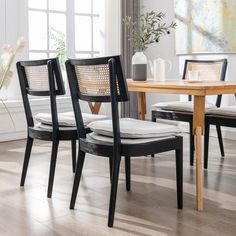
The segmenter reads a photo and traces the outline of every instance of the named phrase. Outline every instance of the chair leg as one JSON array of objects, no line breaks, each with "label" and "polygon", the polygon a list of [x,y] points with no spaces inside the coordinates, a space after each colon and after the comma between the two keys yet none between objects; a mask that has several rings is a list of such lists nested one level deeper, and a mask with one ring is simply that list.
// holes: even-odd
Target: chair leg
[{"label": "chair leg", "polygon": [[80,150],[79,151],[78,160],[77,160],[75,176],[73,186],[71,198],[70,205],[70,209],[74,209],[75,204],[77,195],[80,182],[82,172],[84,161],[85,156],[85,152],[84,152]]},{"label": "chair leg", "polygon": [[[152,122],[156,122],[156,119],[154,115],[152,113]],[[155,157],[155,154],[151,154],[151,157]]]},{"label": "chair leg", "polygon": [[51,198],[53,186],[55,171],[57,156],[58,148],[59,144],[59,140],[54,140],[52,143],[51,159],[49,175],[48,187],[47,196],[49,198]]},{"label": "chair leg", "polygon": [[26,176],[27,172],[28,166],[29,161],[31,152],[34,139],[33,139],[29,137],[28,136],[27,140],[25,152],[23,167],[22,171],[21,178],[20,186],[24,186]]},{"label": "chair leg", "polygon": [[109,165],[110,179],[110,184],[112,184],[112,161],[113,163],[112,157],[109,157]]},{"label": "chair leg", "polygon": [[71,144],[72,156],[72,169],[73,173],[75,173],[76,163],[76,140],[71,140]]},{"label": "chair leg", "polygon": [[194,145],[194,135],[192,133],[192,125],[190,122],[189,129],[190,127],[189,132],[190,147],[190,165],[193,166],[194,164],[194,148],[195,150]]},{"label": "chair leg", "polygon": [[183,207],[183,152],[182,148],[176,150],[176,175],[177,193],[177,205],[178,209],[182,209]]},{"label": "chair leg", "polygon": [[113,162],[113,168],[112,181],[110,197],[109,209],[108,222],[108,226],[111,227],[113,226],[114,220],[115,209],[116,203],[117,189],[118,185],[119,173],[120,164],[121,156],[115,156]]},{"label": "chair leg", "polygon": [[131,167],[130,162],[131,161],[129,156],[126,156],[125,159],[125,166],[126,182],[126,190],[129,191],[130,191],[131,187],[131,169],[130,171]]},{"label": "chair leg", "polygon": [[218,138],[220,149],[222,158],[223,157],[225,156],[224,149],[223,141],[222,136],[221,127],[217,125],[216,127]]},{"label": "chair leg", "polygon": [[156,122],[156,118],[152,113],[152,122]]},{"label": "chair leg", "polygon": [[204,143],[204,169],[207,169],[208,167],[208,161],[209,145],[209,137],[210,127],[209,123],[205,122],[205,128]]}]

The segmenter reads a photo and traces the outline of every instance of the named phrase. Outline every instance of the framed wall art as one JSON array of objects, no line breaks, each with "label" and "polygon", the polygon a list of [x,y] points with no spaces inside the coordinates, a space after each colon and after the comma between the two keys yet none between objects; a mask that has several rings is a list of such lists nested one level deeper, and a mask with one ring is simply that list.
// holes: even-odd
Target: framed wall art
[{"label": "framed wall art", "polygon": [[176,32],[176,54],[190,54],[213,53],[236,53],[236,0],[175,0],[175,16],[177,25]]}]

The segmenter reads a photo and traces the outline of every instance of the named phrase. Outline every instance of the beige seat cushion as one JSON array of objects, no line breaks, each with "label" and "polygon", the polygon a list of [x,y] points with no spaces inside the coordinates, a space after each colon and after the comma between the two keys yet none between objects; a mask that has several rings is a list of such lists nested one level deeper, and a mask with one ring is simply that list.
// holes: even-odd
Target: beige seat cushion
[{"label": "beige seat cushion", "polygon": [[[72,127],[76,127],[74,112],[65,112],[63,113],[58,113],[58,120],[59,126]],[[84,124],[85,125],[93,121],[98,120],[108,119],[108,117],[104,115],[91,114],[87,113],[82,113]],[[51,113],[39,113],[35,115],[35,120],[39,122],[40,123],[48,125],[52,125]]]},{"label": "beige seat cushion", "polygon": [[[158,109],[169,110],[178,111],[193,112],[193,101],[175,101],[171,102],[167,102],[157,103],[151,106],[155,109],[155,108]],[[206,102],[205,107],[206,111],[207,111],[212,108],[216,108],[216,106],[212,104]]]},{"label": "beige seat cushion", "polygon": [[[34,127],[34,129],[44,131],[52,131],[53,129],[52,125],[43,123],[37,123]],[[77,127],[75,126],[59,126],[59,130],[62,131],[70,130],[75,131],[77,130]]]},{"label": "beige seat cushion", "polygon": [[207,111],[207,114],[215,115],[224,116],[228,116],[236,118],[236,106],[223,106],[225,107],[216,108],[212,108]]},{"label": "beige seat cushion", "polygon": [[[121,118],[120,121],[120,132],[121,138],[157,138],[175,135],[181,132],[179,128],[178,127],[174,125],[170,125],[159,123],[147,121],[138,120],[129,118]],[[97,134],[106,136],[113,137],[113,135],[112,120],[102,120],[98,121],[95,121],[88,124],[88,126],[91,130]]]},{"label": "beige seat cushion", "polygon": [[[176,136],[164,136],[166,137],[154,138],[125,138],[121,139],[121,143],[124,144],[139,144],[151,142],[163,140],[169,138],[173,138]],[[112,137],[110,137],[98,134],[93,132],[88,134],[92,139],[103,142],[108,143],[113,143],[114,141]]]}]

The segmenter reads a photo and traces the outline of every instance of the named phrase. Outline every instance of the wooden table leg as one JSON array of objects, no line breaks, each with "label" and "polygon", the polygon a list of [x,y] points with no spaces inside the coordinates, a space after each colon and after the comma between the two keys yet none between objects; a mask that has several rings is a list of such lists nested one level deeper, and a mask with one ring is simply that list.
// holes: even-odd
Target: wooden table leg
[{"label": "wooden table leg", "polygon": [[203,194],[202,190],[203,186],[202,177],[202,169],[203,171],[202,162],[202,129],[199,125],[196,129],[195,137],[196,153],[196,186],[197,204],[197,210],[203,210]]},{"label": "wooden table leg", "polygon": [[99,102],[95,102],[93,106],[92,102],[88,102],[90,109],[93,115],[94,114],[98,114],[101,106],[101,103]]},{"label": "wooden table leg", "polygon": [[138,95],[138,111],[140,115],[141,120],[145,120],[146,108],[146,99],[145,92],[139,92]]},{"label": "wooden table leg", "polygon": [[205,96],[195,96],[194,99],[194,104],[193,125],[193,134],[195,135],[196,155],[196,184],[197,204],[197,210],[203,210],[203,198],[202,187],[203,189],[202,174],[203,169],[202,164],[202,136],[204,133],[204,129],[205,109]]}]

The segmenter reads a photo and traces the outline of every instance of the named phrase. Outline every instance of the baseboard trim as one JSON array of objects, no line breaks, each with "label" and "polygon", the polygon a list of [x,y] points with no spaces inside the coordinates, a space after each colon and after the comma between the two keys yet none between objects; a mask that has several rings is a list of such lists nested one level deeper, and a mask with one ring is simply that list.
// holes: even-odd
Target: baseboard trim
[{"label": "baseboard trim", "polygon": [[16,131],[12,132],[0,133],[0,142],[3,142],[16,140],[25,139],[27,137],[27,133],[26,130],[24,131]]}]

